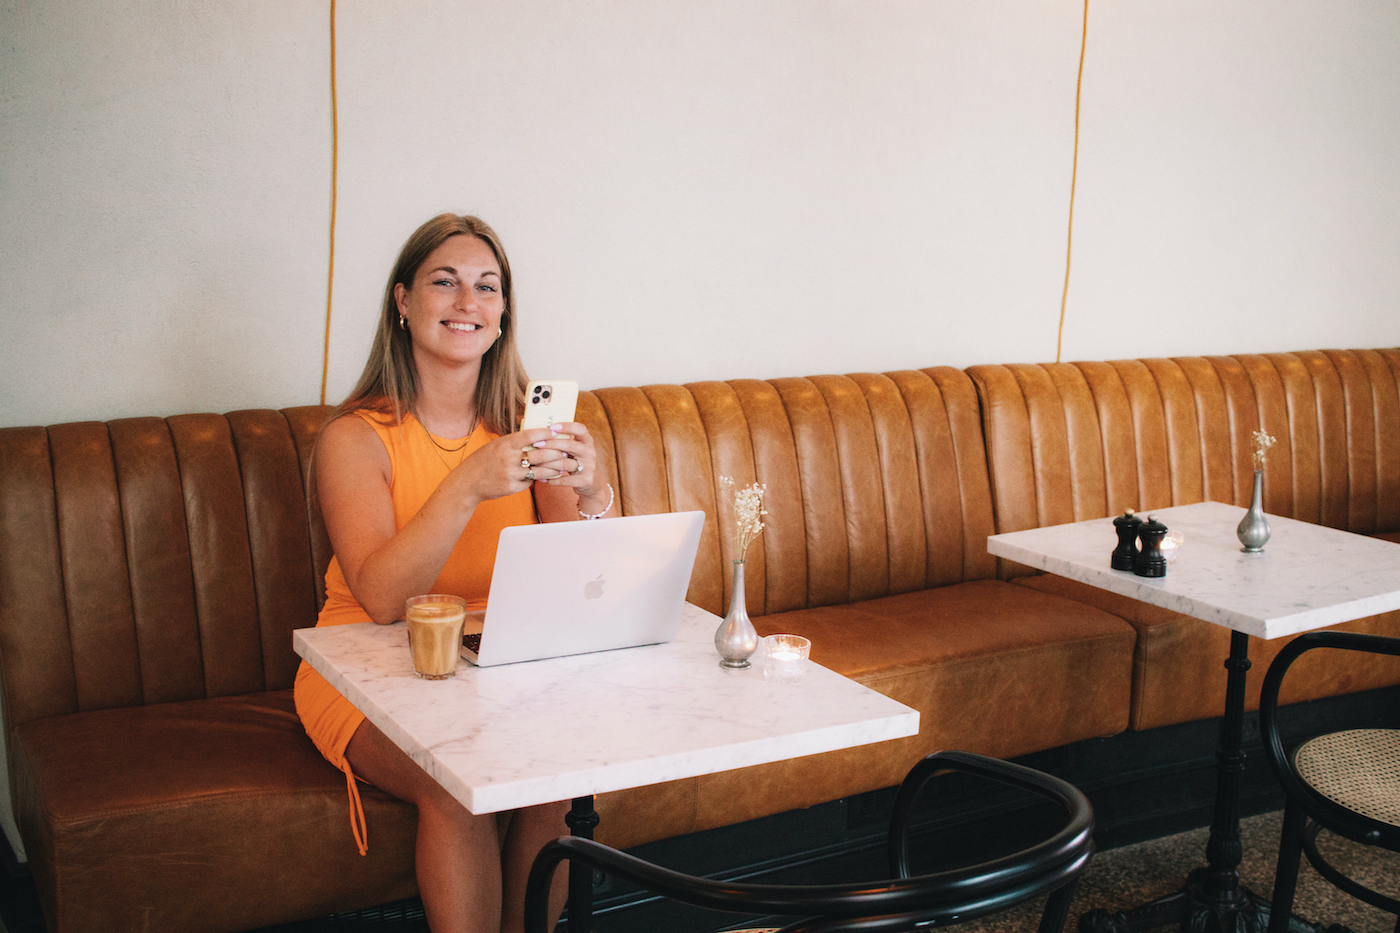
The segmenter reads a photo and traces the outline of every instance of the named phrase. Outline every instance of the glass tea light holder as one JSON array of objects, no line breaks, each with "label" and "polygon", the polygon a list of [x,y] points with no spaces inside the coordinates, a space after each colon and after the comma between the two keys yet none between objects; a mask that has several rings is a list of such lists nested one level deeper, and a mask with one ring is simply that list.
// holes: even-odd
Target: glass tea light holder
[{"label": "glass tea light holder", "polygon": [[1174,563],[1178,558],[1185,539],[1184,533],[1177,531],[1170,531],[1163,539],[1160,545],[1160,552],[1169,564]]},{"label": "glass tea light holder", "polygon": [[796,683],[804,677],[808,666],[811,642],[803,636],[787,634],[775,634],[763,638],[760,647],[764,677],[768,680],[784,683]]}]

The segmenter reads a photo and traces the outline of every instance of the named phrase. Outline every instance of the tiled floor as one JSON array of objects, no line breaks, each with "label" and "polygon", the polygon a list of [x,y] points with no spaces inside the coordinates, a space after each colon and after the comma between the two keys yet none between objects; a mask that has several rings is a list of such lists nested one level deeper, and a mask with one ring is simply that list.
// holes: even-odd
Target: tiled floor
[{"label": "tiled floor", "polygon": [[[1079,915],[1091,909],[1126,910],[1177,890],[1188,872],[1203,865],[1208,830],[1202,829],[1097,854],[1081,879],[1065,930],[1074,933]],[[1394,933],[1395,918],[1337,891],[1320,878],[1305,861],[1301,869],[1295,913],[1316,924],[1343,924],[1356,933]],[[419,905],[408,902],[354,916],[343,916],[266,930],[258,933],[426,933]],[[1266,897],[1271,893],[1281,812],[1246,819],[1242,825],[1244,856],[1240,869],[1242,883],[1255,893]],[[1330,840],[1324,847],[1358,879],[1394,896],[1400,896],[1400,855],[1357,846],[1343,840]],[[1041,905],[1036,904],[954,928],[963,933],[1025,933],[1036,929]],[[598,933],[607,933],[605,917],[598,923]],[[1,919],[0,933],[9,933]]]},{"label": "tiled floor", "polygon": [[[1176,891],[1189,872],[1203,865],[1208,830],[1202,829],[1097,854],[1080,881],[1066,930],[1074,933],[1079,916],[1095,907],[1120,912]],[[1325,925],[1340,923],[1356,933],[1394,933],[1396,918],[1343,894],[1322,880],[1304,860],[1294,912],[1307,920]],[[1271,894],[1282,812],[1248,818],[1241,823],[1244,859],[1240,867],[1242,885],[1265,898]],[[1358,879],[1394,896],[1400,894],[1400,855],[1354,845],[1344,840],[1330,840],[1323,848]],[[955,927],[961,933],[1027,933],[1036,929],[1042,904],[1035,904],[991,918]],[[381,924],[368,917],[364,925],[332,924],[281,929],[275,933],[379,933],[423,931],[427,928],[411,921]],[[599,918],[597,933],[607,933],[606,918]]]},{"label": "tiled floor", "polygon": [[[1074,931],[1078,917],[1094,907],[1119,912],[1177,891],[1188,872],[1205,864],[1206,828],[1097,854],[1081,878],[1066,930]],[[1346,925],[1355,933],[1394,933],[1396,918],[1334,889],[1303,860],[1293,913],[1313,923]],[[1245,819],[1242,824],[1243,860],[1240,867],[1242,885],[1264,898],[1271,895],[1282,814],[1278,812]],[[1320,836],[1319,846],[1357,879],[1393,896],[1400,896],[1400,855]],[[1037,905],[959,927],[960,933],[1022,933],[1035,930],[1041,906]]]}]

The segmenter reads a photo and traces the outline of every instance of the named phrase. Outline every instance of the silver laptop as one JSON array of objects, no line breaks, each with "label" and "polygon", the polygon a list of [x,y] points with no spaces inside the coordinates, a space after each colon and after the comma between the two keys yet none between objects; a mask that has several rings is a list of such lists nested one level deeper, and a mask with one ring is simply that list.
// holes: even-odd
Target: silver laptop
[{"label": "silver laptop", "polygon": [[685,512],[506,527],[500,535],[486,611],[468,613],[461,655],[475,665],[488,666],[666,642],[674,639],[695,560],[704,519],[704,511]]}]

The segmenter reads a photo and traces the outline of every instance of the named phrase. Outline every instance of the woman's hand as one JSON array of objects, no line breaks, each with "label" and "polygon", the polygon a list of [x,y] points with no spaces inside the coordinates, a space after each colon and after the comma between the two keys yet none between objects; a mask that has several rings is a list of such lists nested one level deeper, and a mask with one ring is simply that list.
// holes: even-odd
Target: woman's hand
[{"label": "woman's hand", "polygon": [[551,481],[562,478],[566,472],[574,469],[572,465],[563,462],[563,456],[542,446],[554,436],[550,428],[537,428],[517,432],[497,438],[474,452],[455,468],[445,483],[472,504],[524,491],[537,482]]},{"label": "woman's hand", "polygon": [[[605,511],[611,498],[607,479],[600,467],[595,443],[586,425],[578,422],[564,422],[545,429],[547,437],[534,443],[534,452],[530,454],[530,461],[539,465],[535,470],[537,477],[545,486],[536,488],[537,499],[546,522],[573,519],[577,510],[593,514]],[[557,514],[546,514],[545,502],[561,504]],[[553,492],[556,488],[561,492],[572,491],[571,502]]]},{"label": "woman's hand", "polygon": [[538,479],[546,481],[552,485],[567,486],[576,490],[582,498],[594,492],[597,460],[596,448],[587,427],[579,422],[564,422],[542,430],[548,432],[546,437],[534,442],[535,453],[531,455],[532,461],[546,468],[550,475],[538,475]]}]

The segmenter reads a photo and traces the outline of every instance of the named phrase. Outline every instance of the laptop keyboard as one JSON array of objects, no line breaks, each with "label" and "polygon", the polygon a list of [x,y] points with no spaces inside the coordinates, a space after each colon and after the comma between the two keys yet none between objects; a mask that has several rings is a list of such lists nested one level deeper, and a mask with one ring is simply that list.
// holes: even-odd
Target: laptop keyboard
[{"label": "laptop keyboard", "polygon": [[462,642],[464,646],[474,652],[479,653],[481,641],[481,633],[463,634]]}]

